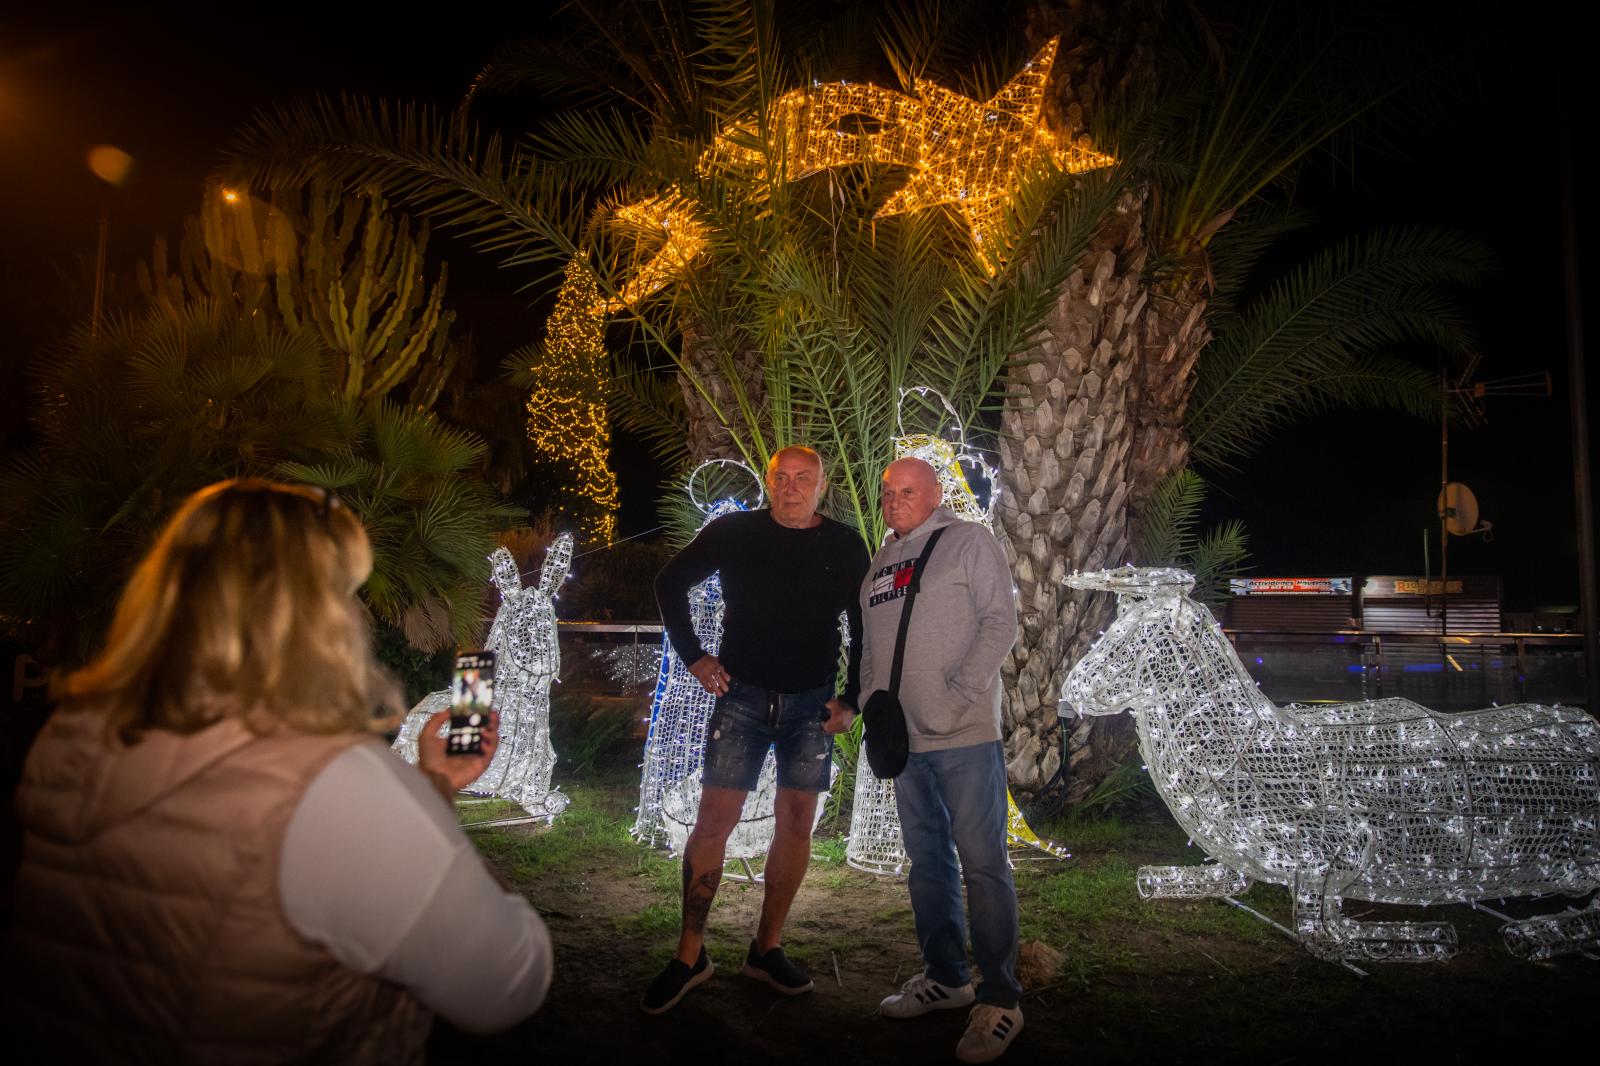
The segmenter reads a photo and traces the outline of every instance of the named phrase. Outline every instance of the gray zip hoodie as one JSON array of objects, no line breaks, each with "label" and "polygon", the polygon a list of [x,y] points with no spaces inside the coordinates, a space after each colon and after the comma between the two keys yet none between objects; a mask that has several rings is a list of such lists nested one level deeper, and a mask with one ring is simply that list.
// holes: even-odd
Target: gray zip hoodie
[{"label": "gray zip hoodie", "polygon": [[928,561],[912,613],[899,694],[907,719],[910,751],[927,752],[1002,740],[999,669],[1017,636],[1015,591],[1005,556],[994,536],[980,524],[959,519],[942,506],[903,539],[891,534],[873,559],[861,591],[864,638],[861,678],[862,705],[871,693],[889,686],[897,632],[912,570],[933,529],[947,527]]}]

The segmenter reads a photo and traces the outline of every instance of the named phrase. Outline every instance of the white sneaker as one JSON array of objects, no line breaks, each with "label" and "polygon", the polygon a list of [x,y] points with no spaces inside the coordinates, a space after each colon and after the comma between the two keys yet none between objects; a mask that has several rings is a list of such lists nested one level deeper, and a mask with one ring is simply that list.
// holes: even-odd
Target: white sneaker
[{"label": "white sneaker", "polygon": [[1020,1007],[1005,1009],[989,1004],[980,1004],[972,1009],[967,1029],[956,1047],[956,1056],[961,1062],[974,1063],[987,1062],[996,1059],[1004,1052],[1023,1026],[1023,1018]]},{"label": "white sneaker", "polygon": [[935,1010],[958,1008],[971,1004],[976,996],[971,982],[958,987],[945,986],[931,979],[925,973],[914,976],[903,984],[901,991],[882,1000],[879,1009],[881,1015],[892,1018],[912,1018]]}]

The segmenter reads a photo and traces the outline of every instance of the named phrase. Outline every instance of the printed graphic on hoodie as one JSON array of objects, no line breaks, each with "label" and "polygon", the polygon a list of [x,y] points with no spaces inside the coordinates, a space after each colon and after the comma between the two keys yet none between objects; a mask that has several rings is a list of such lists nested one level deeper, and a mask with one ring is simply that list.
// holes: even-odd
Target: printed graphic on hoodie
[{"label": "printed graphic on hoodie", "polygon": [[869,597],[869,607],[874,607],[884,602],[903,597],[908,593],[917,559],[911,558],[881,568],[874,574]]}]

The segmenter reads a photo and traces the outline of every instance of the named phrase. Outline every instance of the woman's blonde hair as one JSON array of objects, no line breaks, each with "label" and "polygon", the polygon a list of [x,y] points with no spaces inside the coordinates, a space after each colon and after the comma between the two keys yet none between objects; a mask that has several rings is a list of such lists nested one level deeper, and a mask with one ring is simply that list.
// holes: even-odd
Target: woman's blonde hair
[{"label": "woman's blonde hair", "polygon": [[369,730],[378,712],[404,712],[397,684],[374,661],[367,618],[353,593],[371,570],[371,550],[361,522],[324,490],[253,479],[234,479],[204,488],[185,501],[132,575],[120,599],[104,649],[95,660],[63,681],[57,690],[63,704],[99,707],[121,740],[132,744],[146,728],[192,733],[225,717],[238,717],[257,735],[284,727],[313,734]]}]

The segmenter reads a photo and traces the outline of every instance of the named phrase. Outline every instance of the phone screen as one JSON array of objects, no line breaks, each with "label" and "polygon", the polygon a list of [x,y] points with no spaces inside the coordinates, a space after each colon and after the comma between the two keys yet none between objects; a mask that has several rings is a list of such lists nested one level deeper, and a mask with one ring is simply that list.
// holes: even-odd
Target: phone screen
[{"label": "phone screen", "polygon": [[451,715],[446,744],[446,755],[457,756],[478,755],[482,753],[482,733],[488,723],[493,697],[496,655],[491,650],[459,654],[456,658],[451,690]]}]

